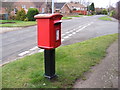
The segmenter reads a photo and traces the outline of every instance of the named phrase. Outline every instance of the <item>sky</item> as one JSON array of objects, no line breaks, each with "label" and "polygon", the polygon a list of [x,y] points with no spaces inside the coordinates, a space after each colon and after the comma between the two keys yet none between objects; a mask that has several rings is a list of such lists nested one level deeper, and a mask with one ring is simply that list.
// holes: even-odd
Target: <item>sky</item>
[{"label": "sky", "polygon": [[[95,7],[97,7],[102,8],[100,7],[105,8],[106,8],[110,5],[109,4],[115,7],[116,6],[116,2],[120,1],[118,0],[73,0],[71,1],[84,1],[89,2],[87,1],[92,2],[94,2]],[[71,0],[54,0],[54,1],[61,2],[70,2]]]}]

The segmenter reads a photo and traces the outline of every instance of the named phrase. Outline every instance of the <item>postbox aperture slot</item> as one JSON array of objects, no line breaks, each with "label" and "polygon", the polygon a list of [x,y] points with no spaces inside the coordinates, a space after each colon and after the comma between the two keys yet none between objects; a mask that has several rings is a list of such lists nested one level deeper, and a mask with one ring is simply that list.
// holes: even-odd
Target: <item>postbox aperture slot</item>
[{"label": "postbox aperture slot", "polygon": [[54,21],[54,25],[61,24],[62,22],[62,20],[58,20],[60,21]]}]

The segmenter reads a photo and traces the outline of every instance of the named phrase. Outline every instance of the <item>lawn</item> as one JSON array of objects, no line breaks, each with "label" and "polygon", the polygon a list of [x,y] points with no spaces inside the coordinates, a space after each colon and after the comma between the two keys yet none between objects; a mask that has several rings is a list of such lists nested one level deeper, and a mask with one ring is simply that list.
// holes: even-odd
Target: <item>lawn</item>
[{"label": "lawn", "polygon": [[[0,23],[10,22],[8,23],[4,24],[0,24],[0,27],[23,27],[35,25],[38,23],[35,21],[23,21],[11,20],[0,20]],[[9,23],[11,22],[15,22],[13,23]]]},{"label": "lawn", "polygon": [[81,17],[85,15],[76,15],[74,16],[69,16],[72,17]]},{"label": "lawn", "polygon": [[112,19],[111,18],[107,16],[102,16],[104,17],[101,17],[98,19],[108,21],[112,21]]},{"label": "lawn", "polygon": [[68,19],[72,19],[72,17],[78,17],[89,16],[94,16],[92,15],[75,15],[75,16],[63,17],[62,16],[62,20]]},{"label": "lawn", "polygon": [[62,20],[71,19],[73,18],[70,17],[62,17]]},{"label": "lawn", "polygon": [[118,34],[111,34],[113,35],[108,35],[95,38],[85,41],[78,43],[77,43],[70,45],[60,47],[56,49],[56,73],[58,76],[58,78],[54,80],[51,81],[45,78],[44,79],[43,73],[44,75],[44,62],[43,53],[37,53],[33,55],[29,56],[26,56],[26,57],[10,63],[3,66],[2,69],[2,87],[5,88],[71,88],[75,82],[77,78],[83,78],[84,80],[84,73],[90,70],[91,67],[99,63],[106,55],[106,49],[118,38]]}]

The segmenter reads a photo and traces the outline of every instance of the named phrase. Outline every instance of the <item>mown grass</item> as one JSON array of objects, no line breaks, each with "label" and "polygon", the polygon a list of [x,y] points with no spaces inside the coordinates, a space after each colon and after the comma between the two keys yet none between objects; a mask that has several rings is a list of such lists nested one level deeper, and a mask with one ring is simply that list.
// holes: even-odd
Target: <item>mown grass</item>
[{"label": "mown grass", "polygon": [[72,17],[81,17],[85,15],[76,15],[74,16],[69,16]]},{"label": "mown grass", "polygon": [[85,15],[88,16],[94,16],[92,15]]},{"label": "mown grass", "polygon": [[62,16],[62,20],[68,19],[72,19],[72,17],[81,17],[85,15],[75,15],[75,16],[63,17]]},{"label": "mown grass", "polygon": [[77,43],[70,45],[65,46],[57,48],[56,51],[56,73],[58,76],[58,78],[54,80],[51,81],[45,78],[44,79],[43,73],[44,75],[44,62],[43,53],[37,53],[33,55],[29,56],[26,57],[10,63],[2,67],[2,87],[5,88],[71,88],[77,79],[83,77],[84,72],[87,72],[93,66],[97,64],[104,58],[106,54],[106,50],[110,44],[114,42],[117,39],[118,35],[119,34],[114,34],[112,35],[108,35],[91,39],[83,42]]},{"label": "mown grass", "polygon": [[108,21],[112,21],[112,19],[111,18],[107,16],[102,16],[104,17],[101,17],[98,19]]},{"label": "mown grass", "polygon": [[71,19],[73,18],[70,17],[62,17],[62,20]]},{"label": "mown grass", "polygon": [[12,23],[0,24],[0,27],[23,27],[35,25],[38,23],[35,21],[24,21],[12,20],[0,20],[0,23],[5,22],[14,22],[16,23]]}]

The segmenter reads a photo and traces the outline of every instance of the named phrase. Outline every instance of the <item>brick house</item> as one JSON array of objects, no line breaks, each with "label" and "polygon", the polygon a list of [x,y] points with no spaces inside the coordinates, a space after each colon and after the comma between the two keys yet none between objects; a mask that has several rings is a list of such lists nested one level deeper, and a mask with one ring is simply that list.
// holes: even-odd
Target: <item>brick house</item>
[{"label": "brick house", "polygon": [[62,10],[63,6],[67,3],[54,3],[54,7],[55,11],[54,9],[55,13],[62,13]]},{"label": "brick house", "polygon": [[61,13],[66,13],[67,14],[72,13],[76,13],[86,15],[87,13],[87,8],[83,5],[79,3],[75,2],[72,2],[64,4],[64,6],[63,6],[61,11],[63,12]]},{"label": "brick house", "polygon": [[[66,4],[64,3],[59,3],[55,2],[54,5],[54,13],[61,13],[62,9],[62,7]],[[48,8],[52,8],[50,6],[51,2],[46,3],[49,4],[47,6],[46,8],[46,4],[45,2],[41,7],[42,11],[45,11],[41,13],[45,13],[49,12],[48,9]]]},{"label": "brick house", "polygon": [[[27,10],[30,8],[36,8],[41,12],[42,11],[41,6],[44,2],[45,4],[44,0],[26,0],[28,1],[22,0],[11,0],[13,1],[9,0],[3,0],[2,3],[2,10],[1,8],[0,12],[5,13],[9,13],[5,10],[8,8],[9,8],[13,9],[11,11],[12,15],[14,11],[15,14],[15,9],[20,10],[22,8],[24,8],[27,13]],[[11,2],[10,3],[10,1],[11,1]]]}]

